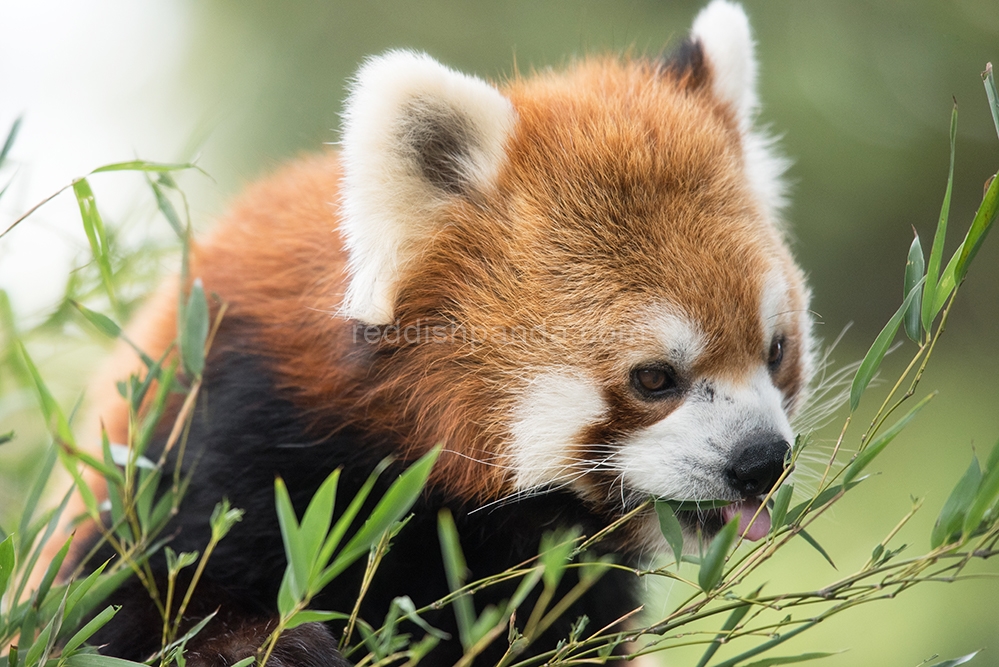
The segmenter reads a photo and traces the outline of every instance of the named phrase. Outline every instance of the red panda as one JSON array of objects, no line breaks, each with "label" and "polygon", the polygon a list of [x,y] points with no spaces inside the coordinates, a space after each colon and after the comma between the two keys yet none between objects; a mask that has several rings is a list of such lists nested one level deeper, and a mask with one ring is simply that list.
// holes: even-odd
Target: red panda
[{"label": "red panda", "polygon": [[[765,536],[770,520],[759,500],[780,479],[794,435],[789,422],[804,399],[813,362],[808,287],[788,248],[780,219],[785,162],[754,124],[756,67],[748,21],[739,5],[715,0],[697,16],[690,37],[665,58],[587,58],[562,71],[515,77],[499,86],[453,71],[422,54],[396,50],[361,66],[347,100],[340,150],[299,160],[249,190],[192,253],[190,273],[228,305],[210,351],[183,465],[198,460],[179,514],[168,529],[174,551],[195,551],[207,541],[208,514],[223,495],[247,514],[215,551],[190,609],[191,618],[220,610],[190,646],[188,665],[224,665],[251,654],[267,635],[285,562],[273,499],[273,478],[282,476],[299,512],[331,470],[342,468],[343,494],[350,494],[386,456],[403,466],[440,443],[444,447],[412,518],[395,540],[361,604],[360,616],[379,623],[394,597],[407,594],[420,606],[448,594],[436,528],[438,510],[452,510],[473,580],[533,557],[545,530],[575,526],[592,535],[651,496],[680,500],[726,500],[723,509],[681,516],[687,530],[709,536],[734,517],[750,540]],[[125,610],[96,637],[108,654],[141,660],[159,647],[160,622],[142,587],[133,582],[111,596]],[[527,650],[551,650],[583,613],[599,629],[637,607],[632,577],[613,570]],[[330,629],[312,623],[283,643],[271,662],[289,665],[343,665]],[[168,348],[176,330],[175,284],[151,301],[132,328],[138,344],[154,357]],[[662,544],[653,513],[632,520],[605,543],[623,563],[637,564]],[[316,608],[351,611],[361,572],[351,570],[315,598]],[[126,442],[128,412],[118,398],[96,406],[112,441]],[[460,642],[438,644],[423,664],[451,665],[462,655]],[[499,586],[475,596],[479,609],[511,595]],[[428,622],[456,634],[451,609],[430,614]],[[491,665],[504,653],[498,642],[476,660]]]}]

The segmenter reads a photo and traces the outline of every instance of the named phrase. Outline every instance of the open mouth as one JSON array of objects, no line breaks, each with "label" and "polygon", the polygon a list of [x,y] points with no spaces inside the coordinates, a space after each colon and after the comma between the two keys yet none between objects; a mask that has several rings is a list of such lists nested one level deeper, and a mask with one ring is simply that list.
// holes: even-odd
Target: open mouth
[{"label": "open mouth", "polygon": [[736,502],[732,502],[720,507],[685,509],[677,513],[678,519],[688,528],[695,532],[700,532],[707,540],[715,535],[730,521],[738,517],[738,533],[750,541],[755,541],[765,538],[771,527],[771,520],[768,508],[763,506],[761,498],[751,497]]}]

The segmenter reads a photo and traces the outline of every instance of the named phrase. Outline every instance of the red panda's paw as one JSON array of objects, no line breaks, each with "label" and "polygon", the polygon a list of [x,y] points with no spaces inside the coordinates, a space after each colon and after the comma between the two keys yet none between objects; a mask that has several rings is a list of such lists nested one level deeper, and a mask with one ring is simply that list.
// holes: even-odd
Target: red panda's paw
[{"label": "red panda's paw", "polygon": [[[339,653],[337,643],[328,628],[321,623],[313,622],[304,624],[286,631],[282,634],[267,662],[268,667],[352,667],[350,663]],[[224,633],[205,637],[190,647],[185,655],[187,667],[228,667],[243,659],[256,654],[259,647],[265,643],[275,625],[273,619],[246,622],[236,627],[227,628]]]}]

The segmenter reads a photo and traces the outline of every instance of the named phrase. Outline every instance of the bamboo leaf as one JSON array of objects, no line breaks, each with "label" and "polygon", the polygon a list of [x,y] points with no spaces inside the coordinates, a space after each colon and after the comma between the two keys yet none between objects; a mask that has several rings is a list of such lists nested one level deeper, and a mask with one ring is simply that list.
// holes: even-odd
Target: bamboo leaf
[{"label": "bamboo leaf", "polygon": [[64,656],[71,654],[77,648],[86,641],[98,630],[114,617],[120,607],[116,607],[108,606],[79,630],[67,641],[62,650]]},{"label": "bamboo leaf", "polygon": [[999,213],[999,178],[993,178],[986,192],[960,250],[960,254],[955,270],[955,283],[960,284],[964,279],[970,265],[993,225]]},{"label": "bamboo leaf", "polygon": [[148,182],[154,194],[158,208],[179,238],[184,241],[187,237],[187,232],[173,204],[163,191],[159,183],[147,177]]},{"label": "bamboo leaf", "polygon": [[23,120],[23,117],[18,117],[13,123],[8,133],[3,146],[0,150],[0,166],[2,166],[15,142]]},{"label": "bamboo leaf", "polygon": [[683,552],[683,542],[684,542],[681,525],[669,503],[659,501],[655,501],[654,506],[659,519],[660,527],[662,534],[673,553],[677,568],[679,568]]},{"label": "bamboo leaf", "polygon": [[111,338],[117,338],[122,334],[122,329],[110,318],[100,313],[94,311],[71,299],[70,303],[92,324],[105,335]]},{"label": "bamboo leaf", "polygon": [[[460,545],[460,541],[453,517],[448,509],[442,509],[438,515],[438,534],[442,552],[446,578],[451,593],[461,589],[467,581],[468,573],[467,565]],[[475,612],[470,594],[465,593],[458,596],[453,603],[459,637],[463,647],[467,651],[473,644],[471,631],[475,621]]]},{"label": "bamboo leaf", "polygon": [[[915,234],[910,248],[905,269],[903,296],[907,295],[914,290],[917,283],[924,275],[924,258],[919,236]],[[907,336],[914,342],[920,344],[923,330],[921,324],[921,294],[918,292],[910,304],[904,315],[904,328]]]},{"label": "bamboo leaf", "polygon": [[828,652],[813,652],[801,654],[794,656],[772,657],[746,664],[744,667],[772,667],[778,665],[793,664],[828,657],[837,654]]},{"label": "bamboo leaf", "polygon": [[200,167],[193,163],[161,163],[142,160],[132,160],[104,165],[93,170],[91,174],[116,171],[166,172],[194,169],[205,173]]},{"label": "bamboo leaf", "polygon": [[186,306],[184,310],[184,321],[180,336],[180,342],[181,355],[185,371],[192,377],[200,377],[204,369],[205,361],[205,345],[209,331],[209,310],[202,283],[200,279],[196,279],[192,285]]},{"label": "bamboo leaf", "polygon": [[948,222],[953,184],[955,158],[957,123],[957,106],[956,101],[953,107],[950,128],[950,164],[946,189],[926,271],[926,281],[922,298],[922,325],[924,330],[929,331],[936,315],[933,308],[940,290],[937,283],[941,264]]},{"label": "bamboo leaf", "polygon": [[851,411],[855,411],[862,395],[877,371],[898,330],[903,316],[919,292],[920,287],[928,276],[920,280],[910,291],[899,308],[879,334],[860,365],[852,383],[850,397]]},{"label": "bamboo leaf", "polygon": [[728,553],[737,536],[739,519],[735,517],[723,527],[711,542],[703,556],[698,576],[698,583],[703,591],[709,592],[715,588],[721,580]]},{"label": "bamboo leaf", "polygon": [[6,433],[0,435],[0,445],[7,444],[15,439],[15,431],[12,430]]},{"label": "bamboo leaf", "polygon": [[863,449],[844,472],[843,483],[848,484],[858,476],[908,424],[925,405],[936,396],[935,392],[925,397],[891,427]]},{"label": "bamboo leaf", "polygon": [[278,476],[275,480],[275,497],[278,519],[288,563],[286,577],[290,587],[290,592],[296,601],[301,600],[305,593],[311,570],[311,562],[306,552],[299,527],[298,521],[286,487],[282,479]]},{"label": "bamboo leaf", "polygon": [[970,536],[978,529],[986,513],[999,499],[999,442],[994,447],[987,463],[986,469],[973,502],[969,508],[964,521],[963,536]]},{"label": "bamboo leaf", "polygon": [[85,233],[87,237],[93,256],[98,266],[104,287],[112,304],[116,306],[117,302],[114,289],[113,276],[110,257],[110,250],[103,220],[97,208],[93,192],[86,178],[73,182],[73,190],[77,200]]},{"label": "bamboo leaf", "polygon": [[990,61],[982,73],[983,83],[985,87],[995,127],[997,131],[997,135],[999,135],[999,94],[997,94],[996,86],[994,78],[992,63]]},{"label": "bamboo leaf", "polygon": [[771,510],[771,533],[775,533],[779,529],[784,526],[790,501],[793,493],[794,484],[784,483],[780,488],[774,498],[773,507]]},{"label": "bamboo leaf", "polygon": [[833,561],[824,548],[808,533],[801,527],[798,532],[805,541],[822,555],[825,559],[834,569],[838,569]]},{"label": "bamboo leaf", "polygon": [[118,658],[92,653],[77,653],[65,659],[65,663],[66,667],[145,667],[144,663],[138,663]]},{"label": "bamboo leaf", "polygon": [[961,534],[965,521],[965,516],[969,507],[975,500],[982,479],[982,475],[977,457],[973,455],[971,463],[966,471],[952,491],[945,503],[931,533],[931,546],[934,548],[957,539]]},{"label": "bamboo leaf", "polygon": [[946,660],[935,664],[931,667],[956,667],[959,665],[965,664],[969,662],[980,653],[980,650],[955,659]]},{"label": "bamboo leaf", "polygon": [[0,599],[6,591],[13,574],[15,565],[15,554],[12,534],[8,535],[0,544]]},{"label": "bamboo leaf", "polygon": [[326,564],[318,562],[320,551],[329,531],[335,507],[335,499],[340,473],[339,468],[330,474],[313,496],[306,510],[300,525],[300,532],[302,544],[309,561],[314,571],[320,571]]}]

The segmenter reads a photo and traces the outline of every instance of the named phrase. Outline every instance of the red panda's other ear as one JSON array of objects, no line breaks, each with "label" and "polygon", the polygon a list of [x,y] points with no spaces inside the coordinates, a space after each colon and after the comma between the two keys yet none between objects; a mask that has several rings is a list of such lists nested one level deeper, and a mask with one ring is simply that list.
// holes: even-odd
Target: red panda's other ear
[{"label": "red panda's other ear", "polygon": [[756,91],[757,65],[755,57],[755,50],[748,19],[742,7],[727,0],[714,0],[699,13],[692,26],[691,39],[699,43],[710,66],[712,91],[717,98],[731,106],[739,121],[741,128],[747,129],[750,125],[758,103]]},{"label": "red panda's other ear", "polygon": [[451,70],[424,54],[395,50],[365,63],[357,74],[345,108],[342,147],[344,170],[342,193],[343,229],[350,258],[351,277],[344,303],[344,314],[370,324],[386,324],[392,322],[396,289],[406,264],[418,257],[424,243],[441,223],[441,210],[453,197],[473,196],[492,187],[505,155],[505,144],[517,117],[509,100],[483,80]]},{"label": "red panda's other ear", "polygon": [[693,24],[689,41],[698,44],[707,63],[707,75],[714,97],[729,107],[735,116],[741,137],[745,174],[765,216],[779,226],[781,209],[786,205],[784,175],[790,163],[776,151],[774,139],[753,127],[758,105],[756,86],[757,68],[754,44],[747,16],[741,6],[728,0],[713,0],[698,15]]}]

